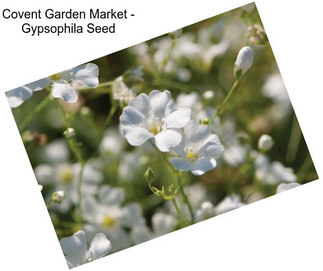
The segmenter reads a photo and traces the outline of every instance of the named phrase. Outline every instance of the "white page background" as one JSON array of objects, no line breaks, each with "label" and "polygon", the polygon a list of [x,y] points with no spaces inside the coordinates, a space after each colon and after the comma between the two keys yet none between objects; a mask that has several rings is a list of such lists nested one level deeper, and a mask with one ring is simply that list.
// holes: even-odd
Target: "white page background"
[{"label": "white page background", "polygon": [[[323,234],[323,211],[322,181],[319,180],[206,221],[79,267],[75,270],[212,270],[322,270]],[[185,1],[103,1],[93,0],[84,2],[76,1],[31,1],[1,0],[0,8],[25,9],[51,8],[55,9],[126,8],[137,15],[127,21],[117,22],[118,32],[112,36],[103,34],[65,35],[57,39],[55,35],[45,35],[41,37],[32,37],[20,32],[21,21],[7,21],[0,18],[0,88],[2,92],[81,63],[86,62],[168,32],[240,6],[251,1],[227,0],[219,1],[213,0]],[[0,241],[0,270],[68,270],[66,263],[27,156],[5,96],[1,92],[0,99]],[[323,174],[322,106],[323,50],[322,28],[323,18],[319,0],[295,1],[257,0],[256,4],[266,31],[319,176]]]}]

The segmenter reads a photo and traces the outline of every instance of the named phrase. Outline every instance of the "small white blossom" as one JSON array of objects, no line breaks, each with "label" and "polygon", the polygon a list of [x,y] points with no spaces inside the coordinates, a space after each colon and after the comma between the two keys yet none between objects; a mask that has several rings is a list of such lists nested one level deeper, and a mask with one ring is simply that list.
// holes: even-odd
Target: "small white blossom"
[{"label": "small white blossom", "polygon": [[109,128],[105,133],[101,143],[100,146],[100,151],[101,151],[108,154],[110,153],[116,155],[120,155],[122,152],[125,142],[124,138],[120,136],[120,134],[117,129],[113,128]]},{"label": "small white blossom", "polygon": [[73,268],[83,264],[100,258],[106,256],[110,252],[112,247],[111,243],[103,233],[96,233],[88,248],[87,241],[86,233],[82,230],[73,234],[72,236],[63,238],[59,241],[62,248],[63,252],[69,268]]},{"label": "small white blossom", "polygon": [[210,134],[209,126],[203,125],[199,125],[196,121],[191,121],[184,127],[183,138],[180,144],[172,149],[178,156],[176,157],[171,157],[170,161],[175,168],[179,170],[186,171],[191,171],[195,175],[201,175],[215,168],[217,163],[216,160],[223,152],[223,147],[219,140],[218,136],[214,134]]},{"label": "small white blossom", "polygon": [[212,203],[208,201],[204,201],[201,205],[201,207],[195,211],[195,221],[201,221],[206,219],[209,218],[213,217],[215,214],[215,212],[214,207]]},{"label": "small white blossom", "polygon": [[264,84],[263,88],[263,92],[264,96],[270,98],[274,102],[271,108],[270,109],[270,115],[274,121],[278,121],[278,122],[284,119],[284,118],[292,108],[288,94],[285,86],[281,76],[278,72],[268,76]]},{"label": "small white blossom", "polygon": [[78,96],[75,90],[78,88],[83,87],[95,88],[98,84],[98,75],[99,71],[98,66],[92,63],[88,63],[62,72],[36,81],[21,87],[11,90],[6,93],[10,106],[13,108],[20,106],[23,102],[32,96],[33,92],[41,90],[51,85],[52,87],[51,93],[53,97],[61,99],[68,103],[74,103],[78,100]]},{"label": "small white blossom", "polygon": [[177,223],[177,220],[173,215],[164,213],[158,212],[154,214],[152,218],[152,224],[153,230],[157,237],[168,233],[172,231],[175,227]]},{"label": "small white blossom", "polygon": [[66,140],[62,139],[57,139],[45,145],[42,150],[41,156],[44,161],[50,164],[56,164],[66,162],[69,160],[70,156],[70,151],[67,143]]},{"label": "small white blossom", "polygon": [[181,134],[177,129],[185,126],[189,122],[191,110],[188,108],[181,108],[169,113],[166,110],[171,98],[170,92],[166,90],[163,92],[156,90],[152,90],[149,95],[142,93],[135,98],[131,100],[129,105],[124,108],[120,118],[120,128],[122,133],[130,144],[134,146],[139,146],[143,144],[149,139],[153,139],[155,144],[160,151],[166,152],[180,143],[182,138]]},{"label": "small white blossom", "polygon": [[98,200],[91,196],[83,197],[82,202],[82,211],[83,217],[86,222],[84,228],[87,233],[91,236],[98,232],[106,234],[111,242],[114,252],[129,247],[130,243],[126,233],[125,228],[130,229],[135,226],[143,224],[145,221],[142,215],[142,211],[140,205],[136,203],[132,203],[125,206],[121,206],[125,198],[125,193],[122,188],[112,187],[104,184],[99,191]]},{"label": "small white blossom", "polygon": [[10,107],[13,108],[20,106],[23,102],[31,97],[33,93],[33,90],[26,86],[22,86],[6,92],[6,94]]},{"label": "small white blossom", "polygon": [[272,185],[282,183],[291,183],[296,181],[296,176],[292,168],[286,167],[278,161],[270,162],[268,157],[267,156],[262,154],[257,153],[255,154],[251,154],[256,157],[255,158],[256,178],[258,179],[266,184]]},{"label": "small white blossom", "polygon": [[244,205],[241,201],[241,199],[239,195],[233,194],[226,197],[215,207],[215,211],[217,215],[233,210],[240,207],[244,206]]},{"label": "small white blossom", "polygon": [[237,56],[235,64],[235,73],[241,71],[241,75],[243,75],[251,68],[253,61],[254,55],[252,47],[246,46],[242,48],[241,48]]},{"label": "small white blossom", "polygon": [[270,136],[266,134],[265,134],[261,136],[258,141],[258,148],[259,150],[268,151],[271,149],[274,143],[274,142],[271,136]]},{"label": "small white blossom", "polygon": [[135,90],[131,89],[129,89],[127,85],[123,82],[123,77],[121,76],[114,80],[112,87],[113,98],[121,103],[126,105],[134,98],[136,93]]}]

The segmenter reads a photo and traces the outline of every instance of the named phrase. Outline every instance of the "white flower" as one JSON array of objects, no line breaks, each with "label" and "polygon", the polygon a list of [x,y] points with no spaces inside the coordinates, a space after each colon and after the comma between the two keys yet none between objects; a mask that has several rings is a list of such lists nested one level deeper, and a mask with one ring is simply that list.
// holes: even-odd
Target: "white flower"
[{"label": "white flower", "polygon": [[116,155],[120,155],[125,144],[124,138],[120,136],[120,134],[117,129],[113,128],[109,128],[105,133],[99,148],[103,153],[110,153]]},{"label": "white flower", "polygon": [[233,194],[231,195],[226,197],[215,207],[215,211],[217,215],[233,210],[240,207],[244,206],[244,205],[241,201],[240,196],[235,194]]},{"label": "white flower", "polygon": [[54,178],[54,173],[55,175],[54,169],[52,166],[45,164],[41,164],[34,168],[34,172],[36,176],[38,183],[43,184],[41,185],[46,185],[50,183],[51,183]]},{"label": "white flower", "polygon": [[273,185],[281,183],[291,183],[296,181],[296,176],[294,173],[293,169],[288,167],[284,167],[280,162],[276,161],[270,163],[269,159],[267,156],[257,153],[258,154],[253,154],[255,157],[256,176],[258,179],[266,184]]},{"label": "white flower", "polygon": [[141,152],[143,151],[135,151],[133,152],[128,152],[123,154],[122,159],[120,162],[118,170],[118,176],[124,181],[128,181],[133,180],[133,179],[136,175],[138,172],[146,162],[146,156]]},{"label": "white flower", "polygon": [[253,50],[251,47],[247,46],[246,46],[242,48],[241,48],[237,56],[235,64],[235,73],[239,72],[241,69],[241,75],[243,75],[249,70],[252,65],[254,56]]},{"label": "white flower", "polygon": [[293,182],[291,183],[283,183],[278,185],[277,189],[277,193],[280,193],[291,189],[295,187],[300,186],[300,184],[298,183]]},{"label": "white flower", "polygon": [[215,214],[215,212],[214,207],[212,203],[208,201],[204,201],[201,205],[201,207],[195,211],[195,221],[201,221],[206,219],[209,218],[213,217]]},{"label": "white flower", "polygon": [[87,242],[87,238],[84,231],[82,230],[73,234],[72,236],[63,238],[59,241],[66,259],[69,268],[73,268],[83,264],[100,258],[106,256],[110,252],[112,247],[110,242],[103,233],[97,233],[91,242],[88,248]]},{"label": "white flower", "polygon": [[113,188],[107,185],[103,185],[99,191],[98,200],[91,196],[83,197],[82,202],[82,211],[84,220],[87,222],[84,228],[87,233],[91,236],[98,232],[102,232],[107,235],[112,244],[114,252],[131,246],[127,235],[125,229],[130,229],[135,226],[143,224],[145,221],[142,215],[142,211],[140,205],[136,203],[132,203],[125,206],[121,206],[125,198],[125,194],[123,188]]},{"label": "white flower", "polygon": [[273,100],[274,103],[270,109],[270,115],[273,119],[275,121],[279,121],[283,120],[286,115],[292,109],[289,97],[285,86],[281,76],[278,72],[267,77],[263,87],[263,92],[264,96],[269,98]]},{"label": "white flower", "polygon": [[130,145],[139,146],[143,144],[149,139],[153,139],[155,144],[160,151],[166,152],[180,143],[182,138],[180,133],[177,129],[185,126],[189,122],[191,110],[187,108],[181,108],[169,113],[166,110],[171,98],[170,92],[166,90],[163,92],[156,90],[150,92],[149,96],[143,93],[131,100],[129,105],[124,108],[120,118],[120,128],[122,133],[126,138]]},{"label": "white flower", "polygon": [[153,230],[156,236],[160,236],[170,232],[174,229],[177,223],[177,219],[173,216],[169,214],[158,212],[154,214],[152,218],[152,224]]},{"label": "white flower", "polygon": [[70,151],[67,142],[63,139],[57,139],[45,145],[42,150],[41,156],[44,161],[51,164],[56,164],[68,161],[70,156]]},{"label": "white flower", "polygon": [[176,77],[177,79],[182,82],[188,82],[191,78],[192,77],[191,72],[187,69],[182,67],[178,69],[177,68]]},{"label": "white flower", "polygon": [[183,138],[180,144],[172,149],[179,156],[175,157],[171,157],[170,161],[175,168],[182,171],[191,171],[195,175],[201,175],[215,168],[217,163],[216,160],[223,152],[223,147],[220,142],[218,136],[214,134],[210,134],[209,126],[203,125],[199,125],[196,121],[191,121],[184,127]]},{"label": "white flower", "polygon": [[13,108],[20,106],[23,102],[32,96],[33,90],[26,86],[22,86],[6,92],[6,94],[10,107]]},{"label": "white flower", "polygon": [[127,85],[123,82],[123,77],[121,76],[114,80],[112,87],[113,98],[116,100],[117,100],[122,104],[129,104],[130,100],[132,100],[135,96],[136,92],[132,89],[129,89]]},{"label": "white flower", "polygon": [[[57,191],[64,191],[65,196],[64,200],[61,204],[57,205],[53,205],[52,208],[62,213],[65,213],[73,207],[78,201],[79,197],[77,187],[78,179],[81,167],[77,164],[62,163],[60,164],[56,164],[52,166],[45,164],[38,165],[34,170],[38,183],[50,188],[53,193]],[[93,195],[97,194],[98,189],[98,185],[103,181],[102,171],[101,166],[99,162],[95,160],[91,160],[84,167],[81,191],[83,196]]]},{"label": "white flower", "polygon": [[131,239],[134,244],[139,244],[149,240],[153,238],[154,236],[150,230],[145,224],[140,224],[142,225],[137,225],[133,227],[131,231],[130,236]]},{"label": "white flower", "polygon": [[21,87],[11,90],[6,93],[9,103],[12,108],[20,106],[24,101],[32,96],[33,92],[38,91],[45,88],[50,85],[52,86],[51,92],[53,97],[61,99],[68,103],[74,103],[78,100],[78,96],[75,89],[83,87],[95,88],[98,84],[98,72],[99,74],[98,66],[92,63],[88,63],[62,72],[36,81]]},{"label": "white flower", "polygon": [[193,92],[189,94],[186,94],[182,93],[177,96],[175,104],[175,108],[179,108],[186,107],[191,109],[191,118],[196,120],[201,113],[202,109],[203,106],[197,93]]},{"label": "white flower", "polygon": [[271,136],[266,134],[265,134],[261,136],[258,141],[258,148],[259,150],[268,151],[271,149],[274,143],[274,142]]}]

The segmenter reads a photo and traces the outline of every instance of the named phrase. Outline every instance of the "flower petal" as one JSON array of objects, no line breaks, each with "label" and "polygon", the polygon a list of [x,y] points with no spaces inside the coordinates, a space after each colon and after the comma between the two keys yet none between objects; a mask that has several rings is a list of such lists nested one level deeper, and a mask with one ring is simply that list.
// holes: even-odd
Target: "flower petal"
[{"label": "flower petal", "polygon": [[180,132],[170,129],[166,129],[168,130],[164,130],[156,135],[154,138],[155,142],[155,144],[159,150],[163,152],[167,152],[169,151],[180,143],[182,139],[182,136]]},{"label": "flower petal", "polygon": [[198,124],[198,122],[192,120],[188,122],[188,124],[184,127],[185,143],[186,147],[190,148],[196,152],[198,151],[208,138],[210,133],[209,128],[207,125],[202,125]]},{"label": "flower petal", "polygon": [[139,146],[145,143],[148,139],[153,138],[153,134],[148,131],[147,129],[140,127],[135,127],[128,126],[124,127],[121,127],[121,131],[122,133],[126,138],[129,144],[133,146]]},{"label": "flower petal", "polygon": [[155,213],[152,218],[152,225],[154,232],[157,236],[160,236],[168,233],[172,231],[176,225],[176,220],[173,216],[169,214],[159,213]]},{"label": "flower petal", "polygon": [[145,119],[145,116],[138,110],[134,107],[130,106],[126,106],[123,110],[123,111],[120,117],[120,121],[121,125],[139,125],[143,123]]},{"label": "flower petal", "polygon": [[44,77],[46,78],[41,79],[26,85],[28,87],[34,91],[38,91],[43,89],[48,86],[51,82],[51,81],[49,77]]},{"label": "flower petal", "polygon": [[149,100],[151,108],[152,111],[155,117],[160,119],[160,120],[164,117],[168,103],[170,102],[171,95],[169,91],[167,90],[166,90],[163,92],[161,92],[157,90],[154,90],[150,92],[149,96]]},{"label": "flower petal", "polygon": [[92,63],[86,63],[88,64],[81,65],[72,69],[73,76],[73,80],[77,81],[77,83],[80,83],[87,87],[91,88],[95,88],[99,84],[98,77],[99,73],[99,69],[97,65]]},{"label": "flower petal", "polygon": [[145,93],[141,93],[141,94],[134,98],[130,101],[130,106],[134,107],[135,108],[143,114],[144,116],[149,117],[150,106],[148,97]]},{"label": "flower petal", "polygon": [[142,225],[134,226],[131,231],[130,236],[133,242],[136,244],[142,243],[151,239],[152,237],[152,235],[148,227],[144,224]]},{"label": "flower petal", "polygon": [[122,225],[128,228],[132,228],[133,226],[143,224],[144,220],[142,216],[142,211],[141,206],[137,203],[131,203],[124,207],[123,207],[120,219]]},{"label": "flower petal", "polygon": [[106,205],[119,205],[123,202],[125,198],[125,194],[123,189],[118,187],[113,188],[107,185],[104,185],[100,188],[99,195],[100,202]]},{"label": "flower petal", "polygon": [[191,172],[195,175],[197,176],[202,175],[208,171],[209,171],[215,168],[217,163],[216,164],[216,160],[213,158],[209,158],[205,157],[197,160],[191,165]]},{"label": "flower petal", "polygon": [[93,260],[95,260],[107,255],[110,251],[111,251],[112,247],[111,243],[103,233],[97,233],[91,242],[88,254],[88,259]]},{"label": "flower petal", "polygon": [[32,91],[29,87],[25,86],[23,86],[11,90],[7,92],[6,93],[7,98],[10,106],[11,108],[15,108],[19,106],[26,100],[32,96]]},{"label": "flower petal", "polygon": [[83,232],[82,230],[75,233],[71,236],[69,237],[63,238],[60,240],[60,244],[69,266],[71,268],[75,267],[82,264],[86,262],[87,246],[87,242],[86,237],[84,231]]},{"label": "flower petal", "polygon": [[182,128],[189,122],[191,113],[191,109],[187,108],[181,108],[179,109],[174,111],[167,116],[166,115],[165,122],[166,128]]},{"label": "flower petal", "polygon": [[178,170],[186,171],[190,170],[190,165],[188,161],[184,158],[180,157],[171,157],[170,160],[171,164]]},{"label": "flower petal", "polygon": [[77,102],[78,96],[74,89],[70,86],[70,84],[65,81],[61,80],[60,81],[56,81],[53,83],[52,92],[52,96],[56,98],[59,98],[63,100],[68,103],[73,103]]},{"label": "flower petal", "polygon": [[217,158],[223,153],[224,148],[219,139],[217,135],[213,134],[211,134],[206,141],[205,140],[203,147],[202,145],[199,151],[198,151],[200,155],[208,157],[212,157]]},{"label": "flower petal", "polygon": [[130,242],[126,233],[122,228],[119,228],[115,230],[108,233],[108,237],[112,244],[112,252],[120,251],[121,250],[129,247],[130,246]]},{"label": "flower petal", "polygon": [[300,186],[300,184],[298,183],[293,182],[291,183],[282,183],[278,185],[277,189],[277,193],[280,193],[291,189],[295,187]]}]

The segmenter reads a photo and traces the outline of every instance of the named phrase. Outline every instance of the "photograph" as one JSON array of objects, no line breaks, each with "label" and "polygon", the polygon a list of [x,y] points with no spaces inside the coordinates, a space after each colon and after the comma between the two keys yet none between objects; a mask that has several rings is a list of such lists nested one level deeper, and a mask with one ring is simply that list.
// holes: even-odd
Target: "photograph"
[{"label": "photograph", "polygon": [[90,61],[5,92],[30,162],[33,170],[59,242],[69,268],[73,268],[158,237],[307,183],[318,178],[315,168],[274,56],[263,24],[255,4],[251,3],[100,58]]}]

